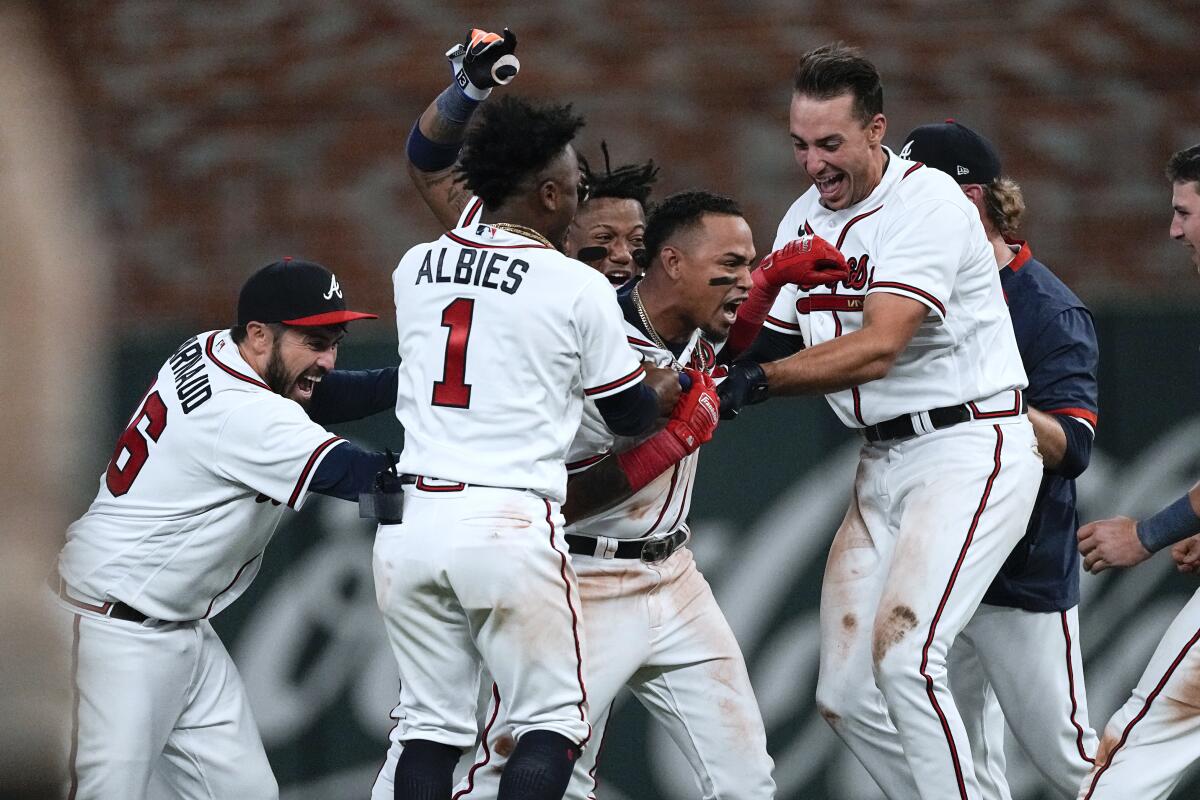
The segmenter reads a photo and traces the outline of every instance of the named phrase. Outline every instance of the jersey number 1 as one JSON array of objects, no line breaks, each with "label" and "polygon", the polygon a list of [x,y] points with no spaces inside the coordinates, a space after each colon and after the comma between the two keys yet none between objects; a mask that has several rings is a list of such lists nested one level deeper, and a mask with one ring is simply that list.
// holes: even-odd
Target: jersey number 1
[{"label": "jersey number 1", "polygon": [[[158,441],[166,425],[167,419],[167,409],[158,392],[152,392],[147,397],[138,413],[117,441],[117,445],[106,472],[106,484],[113,497],[119,497],[128,492],[149,456],[149,448],[145,437],[138,427],[143,419],[147,419],[146,434],[154,441]],[[129,453],[123,465],[119,465],[123,453]]]},{"label": "jersey number 1", "polygon": [[434,382],[432,396],[432,405],[464,409],[470,407],[471,385],[465,383],[466,356],[472,322],[474,299],[458,298],[451,302],[442,312],[441,326],[449,329],[444,359],[443,380]]}]

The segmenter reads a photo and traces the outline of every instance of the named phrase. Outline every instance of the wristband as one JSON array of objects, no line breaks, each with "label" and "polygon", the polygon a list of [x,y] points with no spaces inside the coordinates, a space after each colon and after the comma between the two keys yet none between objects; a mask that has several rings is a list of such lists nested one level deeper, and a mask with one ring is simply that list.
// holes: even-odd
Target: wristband
[{"label": "wristband", "polygon": [[625,474],[631,489],[635,494],[672,466],[687,456],[691,451],[675,436],[668,430],[664,430],[630,450],[617,456],[618,465]]},{"label": "wristband", "polygon": [[1200,518],[1194,513],[1189,497],[1186,492],[1181,498],[1152,516],[1137,523],[1136,528],[1137,535],[1142,545],[1152,553],[1200,532]]},{"label": "wristband", "polygon": [[779,294],[780,287],[773,287],[764,283],[755,282],[747,298],[738,309],[737,316],[728,336],[724,350],[725,359],[738,356],[749,347],[760,331],[764,321]]},{"label": "wristband", "polygon": [[454,164],[457,159],[461,147],[459,143],[452,144],[440,143],[430,140],[419,130],[419,122],[412,127],[406,145],[406,154],[411,164],[421,172],[433,172],[448,168]]},{"label": "wristband", "polygon": [[436,107],[439,113],[448,121],[457,125],[465,125],[480,104],[481,99],[476,99],[467,95],[462,87],[456,83],[452,83],[436,98]]}]

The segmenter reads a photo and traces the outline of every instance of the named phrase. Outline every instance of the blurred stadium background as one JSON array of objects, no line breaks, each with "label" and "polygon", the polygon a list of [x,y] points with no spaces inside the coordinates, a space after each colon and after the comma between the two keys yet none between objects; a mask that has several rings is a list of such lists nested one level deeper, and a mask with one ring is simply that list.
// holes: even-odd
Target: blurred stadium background
[{"label": "blurred stadium background", "polygon": [[[1103,350],[1101,423],[1093,465],[1082,483],[1085,517],[1153,511],[1200,476],[1196,302],[1200,285],[1182,249],[1167,237],[1171,196],[1161,170],[1170,152],[1200,141],[1200,8],[1193,0],[969,2],[938,0],[843,3],[818,0],[498,2],[420,2],[416,0],[5,0],[0,6],[0,263],[4,273],[1,413],[10,437],[2,450],[5,559],[0,587],[4,715],[11,720],[0,761],[5,796],[52,794],[53,770],[43,765],[62,719],[61,660],[38,626],[36,592],[69,521],[86,509],[120,423],[167,352],[193,332],[229,325],[239,284],[254,268],[283,255],[305,256],[333,267],[353,301],[385,317],[355,329],[341,365],[379,365],[393,358],[389,273],[404,249],[439,232],[406,179],[402,144],[414,118],[449,78],[442,52],[472,25],[516,30],[523,67],[513,92],[572,101],[589,118],[579,149],[593,159],[606,139],[617,162],[654,158],[664,167],[658,195],[696,186],[741,198],[764,252],[784,209],[806,186],[792,163],[786,125],[791,69],[800,51],[835,38],[862,46],[883,72],[891,146],[915,125],[954,117],[991,137],[1030,204],[1024,236],[1096,312]],[[825,549],[842,512],[852,471],[853,445],[822,400],[774,402],[723,430],[708,450],[694,504],[695,549],[745,648],[768,727],[781,798],[877,798],[880,793],[815,714],[816,600]],[[381,758],[396,686],[370,582],[370,532],[347,506],[324,500],[278,534],[256,586],[217,623],[242,670],[285,798],[365,797]],[[1081,616],[1093,723],[1099,727],[1128,694],[1161,632],[1196,584],[1174,576],[1164,556],[1131,573],[1086,580]],[[600,796],[609,800],[684,800],[696,792],[673,745],[625,697],[603,749]],[[1043,797],[1017,746],[1010,745],[1010,777],[1021,800]],[[394,421],[382,419],[347,427],[347,434],[378,443],[400,441]],[[1175,797],[1200,795],[1193,779]]]}]

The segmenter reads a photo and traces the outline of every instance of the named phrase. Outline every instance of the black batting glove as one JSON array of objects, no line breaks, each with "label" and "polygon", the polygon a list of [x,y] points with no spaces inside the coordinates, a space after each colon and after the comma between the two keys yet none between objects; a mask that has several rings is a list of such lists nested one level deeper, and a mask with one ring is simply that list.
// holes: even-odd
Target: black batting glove
[{"label": "black batting glove", "polygon": [[738,415],[742,407],[763,402],[768,396],[768,386],[765,374],[760,364],[752,361],[739,361],[729,366],[727,375],[718,385],[717,392],[720,403],[720,415],[722,419],[733,419]]},{"label": "black batting glove", "polygon": [[463,43],[456,44],[447,51],[446,56],[451,64],[454,81],[468,98],[477,101],[483,101],[496,86],[508,84],[517,75],[521,65],[515,54],[518,37],[506,27],[501,35],[478,29],[471,29]]}]

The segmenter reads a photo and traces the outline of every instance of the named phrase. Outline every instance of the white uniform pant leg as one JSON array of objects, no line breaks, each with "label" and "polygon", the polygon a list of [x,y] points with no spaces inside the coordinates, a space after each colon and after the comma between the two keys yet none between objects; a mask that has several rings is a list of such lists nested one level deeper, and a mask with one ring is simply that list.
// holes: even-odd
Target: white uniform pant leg
[{"label": "white uniform pant leg", "polygon": [[1078,796],[1084,800],[1126,799],[1155,800],[1168,797],[1186,768],[1200,755],[1200,592],[1196,592],[1176,617],[1164,635],[1130,698],[1108,722],[1098,749],[1093,770],[1084,780]]},{"label": "white uniform pant leg", "polygon": [[896,800],[910,800],[919,794],[903,751],[901,741],[873,675],[871,654],[874,620],[896,537],[887,527],[882,486],[885,450],[863,447],[848,511],[831,544],[822,585],[820,608],[821,644],[816,700],[818,711],[859,760],[887,797]]},{"label": "white uniform pant leg", "polygon": [[272,772],[239,674],[225,647],[207,620],[194,624],[193,632],[199,641],[199,663],[188,693],[188,703],[168,739],[159,771],[185,800],[216,800],[235,797],[250,800],[272,800],[278,797],[278,788]]},{"label": "white uniform pant leg", "polygon": [[972,617],[990,583],[1025,530],[1043,471],[1030,423],[1023,417],[1003,425],[961,425],[893,445],[885,489],[890,499],[889,523],[899,534],[875,620],[872,645],[874,671],[922,798],[929,800],[973,800],[980,796],[966,732],[948,687],[947,659],[951,643]]},{"label": "white uniform pant leg", "polygon": [[586,688],[582,685],[584,644],[575,576],[561,542],[561,515],[553,504],[525,492],[473,487],[434,497],[413,488],[406,492],[404,524],[381,527],[375,546],[376,591],[402,678],[399,741],[421,738],[467,749],[476,739],[475,711],[481,659],[487,665],[503,697],[509,698],[509,717],[517,738],[530,729],[551,730],[582,744],[588,737]]},{"label": "white uniform pant leg", "polygon": [[969,635],[971,624],[956,639],[951,649],[948,666],[948,674],[951,690],[965,728],[970,745],[976,776],[983,800],[1013,800],[1006,776],[1006,759],[1004,751],[1004,717],[973,640]]},{"label": "white uniform pant leg", "polygon": [[[981,605],[960,638],[971,640],[979,655],[982,671],[1015,738],[1049,786],[1066,799],[1076,795],[1081,781],[1092,768],[1098,740],[1089,722],[1080,650],[1077,608],[1059,612],[1033,612],[1015,608]],[[989,749],[1002,745],[1002,730],[993,733]]]},{"label": "white uniform pant leg", "polygon": [[[603,721],[598,726],[593,720],[593,736],[575,765],[565,798],[569,800],[586,800],[596,791],[596,772],[602,749],[602,740],[614,698],[648,657],[650,645],[647,596],[660,582],[658,572],[635,560],[610,560],[577,556],[572,559],[577,573],[587,654],[584,680],[588,694],[589,718]],[[501,693],[499,714],[487,724],[485,740],[477,750],[474,766],[456,788],[455,797],[465,800],[495,800],[500,776],[515,743],[513,727],[509,720],[507,703]]]},{"label": "white uniform pant leg", "polygon": [[708,584],[695,565],[691,550],[683,549],[655,568],[662,571],[662,585],[648,596],[653,647],[649,661],[629,682],[634,694],[669,733],[694,770],[704,800],[770,800],[774,797],[773,762],[768,753],[764,725],[740,648]]}]

